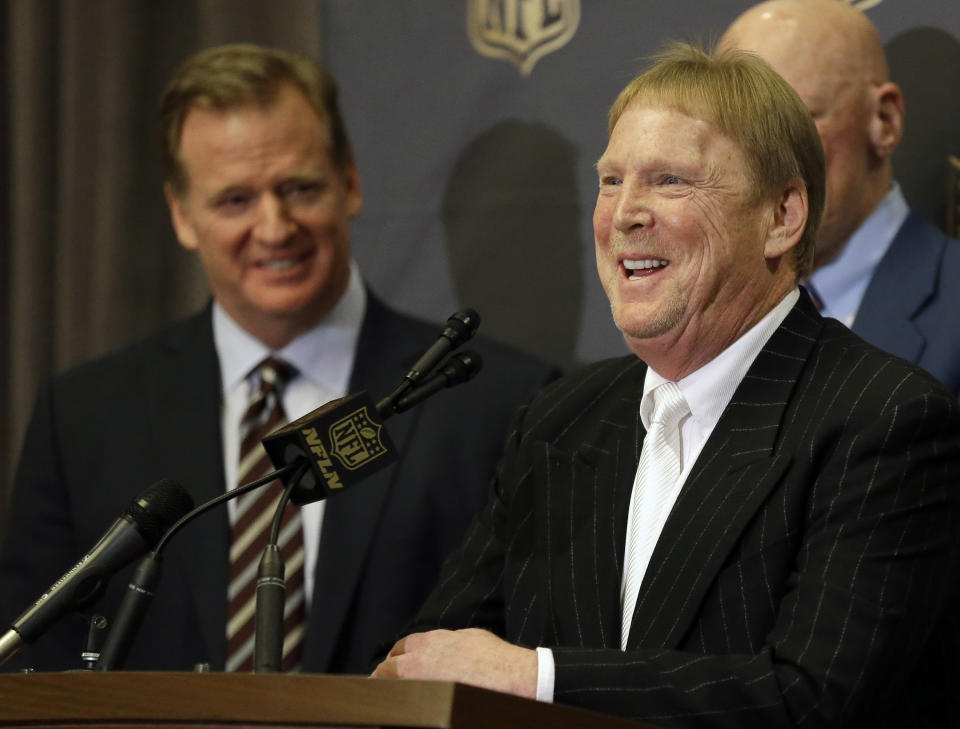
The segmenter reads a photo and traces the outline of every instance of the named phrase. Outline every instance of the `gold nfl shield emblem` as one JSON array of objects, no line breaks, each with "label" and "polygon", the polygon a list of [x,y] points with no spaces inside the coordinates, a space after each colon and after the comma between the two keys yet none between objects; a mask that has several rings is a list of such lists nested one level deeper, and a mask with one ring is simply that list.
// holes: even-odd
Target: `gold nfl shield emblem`
[{"label": "gold nfl shield emblem", "polygon": [[342,418],[330,426],[329,433],[331,445],[331,455],[335,456],[348,470],[355,470],[387,451],[380,439],[380,433],[382,426],[370,420],[365,406]]},{"label": "gold nfl shield emblem", "polygon": [[506,59],[515,65],[523,75],[529,75],[539,59],[566,44],[576,32],[580,17],[580,0],[467,0],[467,22],[469,39],[476,51],[488,57]]}]

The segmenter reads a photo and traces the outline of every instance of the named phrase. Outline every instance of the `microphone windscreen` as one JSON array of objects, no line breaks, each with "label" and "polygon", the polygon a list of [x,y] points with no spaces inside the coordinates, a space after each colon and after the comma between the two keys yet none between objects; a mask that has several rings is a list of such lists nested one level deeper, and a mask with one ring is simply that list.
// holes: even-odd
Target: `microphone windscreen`
[{"label": "microphone windscreen", "polygon": [[139,532],[152,548],[156,545],[167,530],[183,516],[193,509],[194,502],[188,491],[179,483],[168,478],[164,478],[151,485],[132,501],[127,512]]},{"label": "microphone windscreen", "polygon": [[449,317],[447,321],[447,325],[442,335],[450,339],[454,347],[458,346],[472,337],[479,326],[480,322],[480,316],[476,311],[470,308],[466,308],[456,312]]},{"label": "microphone windscreen", "polygon": [[470,380],[478,373],[482,366],[482,359],[478,353],[471,351],[464,351],[451,356],[444,366],[445,371],[448,367],[447,388]]}]

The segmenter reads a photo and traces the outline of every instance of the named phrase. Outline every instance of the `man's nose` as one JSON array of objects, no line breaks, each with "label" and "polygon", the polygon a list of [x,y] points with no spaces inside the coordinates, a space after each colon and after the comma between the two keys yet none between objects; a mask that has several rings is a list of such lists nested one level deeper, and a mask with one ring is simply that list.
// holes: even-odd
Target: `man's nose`
[{"label": "man's nose", "polygon": [[622,184],[620,193],[614,210],[613,223],[617,230],[625,232],[637,227],[650,227],[653,222],[653,216],[649,204],[649,191],[639,184],[625,180]]},{"label": "man's nose", "polygon": [[290,216],[284,201],[275,195],[264,195],[258,207],[258,215],[253,232],[257,239],[266,244],[281,244],[290,238],[296,229],[296,225]]}]

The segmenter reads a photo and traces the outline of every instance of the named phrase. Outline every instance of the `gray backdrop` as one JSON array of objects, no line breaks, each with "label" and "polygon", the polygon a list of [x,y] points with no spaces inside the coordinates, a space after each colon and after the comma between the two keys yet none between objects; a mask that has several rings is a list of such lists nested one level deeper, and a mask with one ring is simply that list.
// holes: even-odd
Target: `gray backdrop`
[{"label": "gray backdrop", "polygon": [[[152,119],[161,84],[179,59],[209,44],[252,40],[316,54],[338,76],[365,192],[365,209],[354,225],[354,252],[372,286],[396,307],[440,322],[459,305],[473,305],[484,317],[482,331],[566,366],[625,351],[594,273],[591,222],[595,191],[593,164],[604,148],[606,108],[647,57],[668,38],[712,42],[749,3],[741,0],[581,0],[578,26],[566,43],[540,57],[525,75],[511,61],[480,54],[466,32],[469,7],[504,21],[520,17],[526,36],[505,31],[491,41],[499,48],[570,34],[572,4],[564,0],[176,0],[3,0],[0,27],[0,86],[7,101],[0,122],[0,529],[10,471],[41,379],[134,340],[199,307],[209,295],[197,264],[175,244],[160,191]],[[955,0],[872,0],[867,13],[879,28],[907,100],[906,138],[894,161],[909,200],[944,224],[946,154],[960,154],[960,4]]]},{"label": "gray backdrop", "polygon": [[[433,318],[441,317],[458,302],[475,306],[487,322],[485,331],[566,365],[625,352],[594,271],[591,218],[597,185],[592,165],[605,148],[605,114],[613,98],[666,38],[714,42],[728,22],[751,3],[734,1],[657,3],[634,0],[583,0],[578,30],[568,44],[542,57],[527,77],[509,62],[478,54],[466,34],[466,2],[452,0],[361,4],[347,0],[325,4],[323,60],[339,78],[366,195],[366,208],[353,229],[356,255],[374,287],[399,307]],[[879,28],[891,58],[892,76],[904,87],[907,104],[906,138],[895,159],[895,169],[909,200],[942,224],[945,218],[946,154],[960,152],[960,4],[955,0],[886,0],[866,11]]]}]

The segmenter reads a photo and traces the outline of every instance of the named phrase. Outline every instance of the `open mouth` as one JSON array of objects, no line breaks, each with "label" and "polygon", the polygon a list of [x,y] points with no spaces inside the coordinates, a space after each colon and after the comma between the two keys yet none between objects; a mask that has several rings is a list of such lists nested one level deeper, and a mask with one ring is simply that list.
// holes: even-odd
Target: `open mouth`
[{"label": "open mouth", "polygon": [[669,260],[653,258],[648,259],[625,259],[621,262],[625,270],[625,274],[629,280],[638,280],[641,278],[652,275],[662,270],[670,264]]},{"label": "open mouth", "polygon": [[256,267],[272,271],[284,271],[292,268],[310,257],[310,252],[300,254],[271,260],[257,261]]}]

